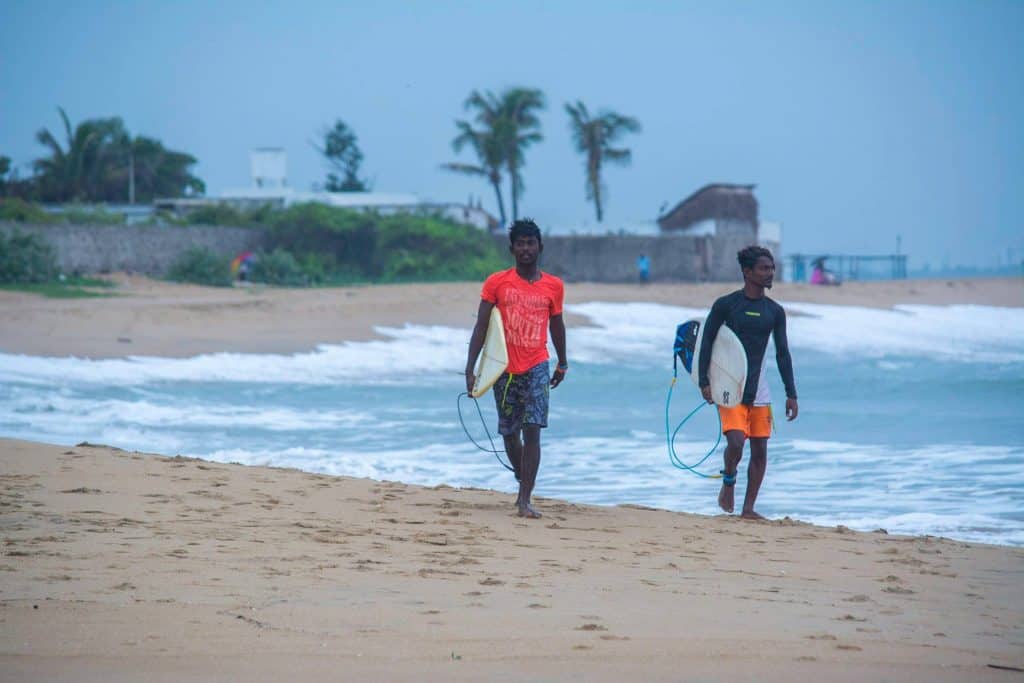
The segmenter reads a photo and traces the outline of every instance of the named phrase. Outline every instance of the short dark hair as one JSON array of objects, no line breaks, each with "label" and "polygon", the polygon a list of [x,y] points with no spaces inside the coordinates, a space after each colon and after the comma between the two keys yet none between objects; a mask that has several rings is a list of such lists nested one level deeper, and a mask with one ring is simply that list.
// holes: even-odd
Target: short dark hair
[{"label": "short dark hair", "polygon": [[522,218],[514,221],[509,229],[509,235],[510,243],[514,244],[517,239],[523,237],[535,237],[538,242],[542,244],[542,239],[540,229],[532,219],[528,218]]},{"label": "short dark hair", "polygon": [[751,269],[755,267],[757,260],[761,257],[768,257],[774,264],[774,258],[771,252],[767,249],[763,247],[755,245],[750,245],[737,252],[737,258],[741,269]]}]

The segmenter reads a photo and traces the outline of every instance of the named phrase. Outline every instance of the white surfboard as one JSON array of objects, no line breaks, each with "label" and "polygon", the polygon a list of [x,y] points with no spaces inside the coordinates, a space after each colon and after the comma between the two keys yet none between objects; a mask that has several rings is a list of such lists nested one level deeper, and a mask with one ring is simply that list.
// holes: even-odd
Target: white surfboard
[{"label": "white surfboard", "polygon": [[508,355],[502,318],[497,306],[493,306],[491,313],[484,343],[479,356],[475,372],[475,384],[471,394],[474,398],[478,398],[488,391],[505,371],[508,365]]},{"label": "white surfboard", "polygon": [[[714,403],[724,407],[734,407],[741,402],[748,372],[746,355],[741,342],[734,332],[724,324],[719,329],[713,344],[708,376]],[[705,320],[693,320],[699,324],[691,371],[691,379],[699,388],[699,360],[703,338]]]}]

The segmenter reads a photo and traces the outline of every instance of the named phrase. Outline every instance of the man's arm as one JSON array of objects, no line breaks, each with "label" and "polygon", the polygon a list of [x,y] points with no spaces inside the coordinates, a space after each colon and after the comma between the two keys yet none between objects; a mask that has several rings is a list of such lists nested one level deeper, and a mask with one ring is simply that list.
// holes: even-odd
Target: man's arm
[{"label": "man's arm", "polygon": [[492,310],[495,304],[481,299],[478,311],[477,320],[472,333],[469,345],[467,361],[465,372],[467,392],[472,392],[475,381],[474,371],[477,358],[483,346]]},{"label": "man's arm", "polygon": [[708,376],[714,340],[725,319],[725,305],[722,297],[714,303],[702,329],[701,351],[698,361],[698,382],[702,395],[709,403],[713,402],[710,391],[710,381]]},{"label": "man's arm", "polygon": [[568,367],[566,348],[566,331],[564,321],[562,314],[557,314],[550,317],[549,325],[552,342],[555,348],[558,359],[558,366],[552,375],[551,386],[553,388],[557,387],[565,378],[566,374],[566,370],[562,369]]},{"label": "man's arm", "polygon": [[795,386],[791,355],[788,346],[785,311],[780,305],[773,332],[776,351],[776,359],[778,368],[784,384],[787,398],[786,405],[786,414],[788,422],[796,419],[798,412],[797,394]]}]

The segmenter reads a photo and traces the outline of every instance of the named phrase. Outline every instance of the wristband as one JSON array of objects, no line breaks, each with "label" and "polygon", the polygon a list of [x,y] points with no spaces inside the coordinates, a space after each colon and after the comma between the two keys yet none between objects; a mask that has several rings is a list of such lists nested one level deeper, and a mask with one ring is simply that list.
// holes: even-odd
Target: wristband
[{"label": "wristband", "polygon": [[557,370],[566,373],[569,368],[568,364],[562,365],[564,364],[558,364],[557,366]]}]

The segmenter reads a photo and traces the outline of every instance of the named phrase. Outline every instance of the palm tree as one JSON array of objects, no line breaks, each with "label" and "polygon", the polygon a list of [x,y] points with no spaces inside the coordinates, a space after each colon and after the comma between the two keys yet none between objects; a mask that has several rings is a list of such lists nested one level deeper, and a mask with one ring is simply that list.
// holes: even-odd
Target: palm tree
[{"label": "palm tree", "polygon": [[474,130],[468,121],[459,120],[455,122],[459,133],[451,144],[457,154],[467,145],[472,148],[478,160],[478,164],[471,164],[456,162],[442,164],[443,169],[458,173],[486,178],[494,189],[499,210],[501,225],[505,225],[506,217],[504,202],[501,186],[504,158],[496,136],[484,130]]},{"label": "palm tree", "polygon": [[53,134],[47,128],[40,129],[36,135],[37,141],[49,149],[50,157],[36,160],[33,165],[38,177],[44,199],[64,200],[73,199],[85,199],[86,179],[92,170],[89,166],[95,155],[99,142],[100,131],[92,126],[79,125],[73,129],[64,109],[57,107],[62,121],[66,140],[66,149],[62,147]]},{"label": "palm tree", "polygon": [[505,89],[500,98],[503,141],[506,146],[506,164],[510,177],[513,220],[518,219],[518,203],[525,189],[521,171],[525,164],[525,153],[527,148],[543,140],[538,113],[546,107],[544,95],[539,89],[523,88]]},{"label": "palm tree", "polygon": [[36,133],[36,140],[49,150],[49,155],[33,162],[35,173],[34,183],[38,189],[38,196],[45,201],[121,201],[132,198],[128,187],[138,185],[140,199],[149,200],[157,196],[175,196],[204,193],[205,187],[201,180],[189,173],[189,167],[196,163],[196,159],[188,154],[166,149],[160,141],[152,138],[131,136],[119,117],[89,119],[73,127],[65,111],[58,107],[63,126],[66,142],[62,145],[50,130],[43,128]]},{"label": "palm tree", "polygon": [[522,169],[525,164],[525,152],[528,147],[543,139],[537,114],[545,105],[544,94],[538,89],[516,87],[507,89],[497,96],[491,91],[482,92],[474,90],[464,104],[465,109],[476,111],[475,121],[494,139],[511,182],[512,219],[518,219],[519,200],[525,188],[522,177]]},{"label": "palm tree", "polygon": [[612,147],[625,133],[637,133],[642,129],[638,119],[603,110],[596,118],[592,118],[586,107],[580,100],[575,105],[566,103],[565,108],[570,118],[570,127],[577,151],[586,156],[586,176],[585,183],[587,199],[594,200],[597,221],[602,223],[603,217],[602,196],[607,192],[601,177],[602,166],[605,162],[627,165],[631,162],[631,150],[627,148],[616,148]]}]

